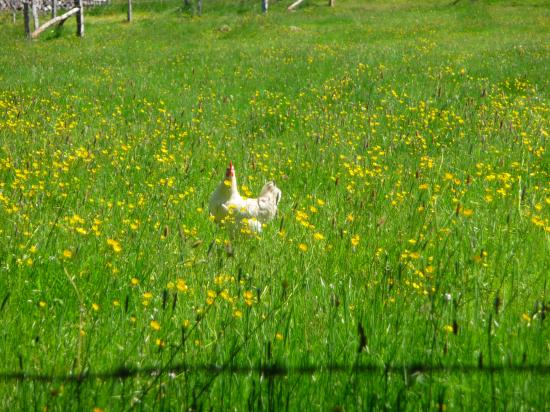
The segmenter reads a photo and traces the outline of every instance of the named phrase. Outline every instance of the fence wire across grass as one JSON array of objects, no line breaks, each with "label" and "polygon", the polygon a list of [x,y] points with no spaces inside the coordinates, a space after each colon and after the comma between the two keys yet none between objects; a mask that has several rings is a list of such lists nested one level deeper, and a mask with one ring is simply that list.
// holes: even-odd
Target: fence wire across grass
[{"label": "fence wire across grass", "polygon": [[174,377],[181,374],[206,374],[210,375],[233,374],[243,375],[254,374],[267,377],[272,377],[292,375],[310,375],[332,373],[359,374],[402,374],[406,375],[423,374],[483,374],[526,373],[538,375],[550,375],[550,365],[541,364],[509,365],[495,365],[491,366],[475,365],[432,365],[424,364],[374,365],[370,364],[358,365],[340,364],[295,366],[269,365],[251,366],[203,364],[196,364],[179,363],[164,369],[153,367],[136,368],[128,367],[120,367],[112,371],[100,372],[85,372],[81,374],[70,374],[66,375],[54,374],[37,374],[22,372],[8,372],[0,373],[0,380],[7,381],[69,382],[81,382],[98,379],[106,380],[117,379],[131,379],[135,377],[168,375]]}]

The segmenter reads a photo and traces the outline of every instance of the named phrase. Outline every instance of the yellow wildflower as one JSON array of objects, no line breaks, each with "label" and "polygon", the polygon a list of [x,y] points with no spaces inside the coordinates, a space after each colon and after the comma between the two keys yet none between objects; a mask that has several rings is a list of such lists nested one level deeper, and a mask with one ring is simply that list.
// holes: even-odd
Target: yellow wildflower
[{"label": "yellow wildflower", "polygon": [[315,238],[313,239],[320,241],[325,239],[324,235],[320,234],[322,233],[316,232],[313,237]]},{"label": "yellow wildflower", "polygon": [[112,247],[113,251],[116,253],[120,253],[122,250],[121,243],[116,240],[110,238],[108,239],[107,240],[107,244]]},{"label": "yellow wildflower", "polygon": [[177,289],[182,292],[186,292],[188,290],[188,286],[186,284],[184,280],[180,279],[178,279],[176,285]]}]

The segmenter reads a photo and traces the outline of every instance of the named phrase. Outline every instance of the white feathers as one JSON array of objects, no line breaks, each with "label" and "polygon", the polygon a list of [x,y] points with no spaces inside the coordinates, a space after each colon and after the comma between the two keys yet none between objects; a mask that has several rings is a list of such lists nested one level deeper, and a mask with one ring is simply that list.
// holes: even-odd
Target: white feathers
[{"label": "white feathers", "polygon": [[277,207],[281,197],[281,190],[271,181],[266,183],[262,189],[257,199],[249,198],[242,198],[238,191],[235,173],[232,163],[230,163],[224,179],[218,186],[211,196],[209,204],[209,210],[215,221],[237,226],[241,231],[254,233],[258,233],[262,231],[262,225],[273,219],[276,215],[277,211]]}]

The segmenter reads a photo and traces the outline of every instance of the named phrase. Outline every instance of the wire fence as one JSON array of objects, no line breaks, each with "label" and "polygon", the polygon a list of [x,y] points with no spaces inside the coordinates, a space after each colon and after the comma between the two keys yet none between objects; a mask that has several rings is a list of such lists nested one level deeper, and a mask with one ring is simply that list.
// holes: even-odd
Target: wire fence
[{"label": "wire fence", "polygon": [[[219,364],[205,364],[176,362],[177,357],[183,351],[192,333],[197,329],[213,306],[209,306],[204,314],[197,319],[187,332],[182,326],[181,342],[169,353],[169,359],[160,366],[133,367],[124,365],[110,371],[96,372],[85,366],[79,373],[61,374],[43,374],[24,371],[23,360],[19,355],[20,370],[0,372],[0,381],[74,382],[82,383],[88,380],[124,380],[147,376],[159,379],[164,376],[173,377],[179,375],[196,374],[211,375],[214,379],[222,374],[254,375],[267,377],[282,377],[290,375],[309,375],[335,373],[354,375],[379,375],[400,374],[404,375],[425,374],[517,374],[550,375],[550,364],[542,363],[527,363],[527,354],[523,353],[521,363],[495,364],[493,355],[492,334],[492,313],[487,326],[488,348],[484,358],[484,351],[479,351],[476,364],[462,364],[424,363],[420,362],[396,364],[368,364],[362,358],[366,345],[366,337],[362,323],[358,322],[358,345],[353,361],[345,363],[314,364],[294,366],[278,364],[271,356],[271,343],[267,345],[267,360],[257,365],[247,366],[235,364],[236,356],[243,351],[244,346],[267,321],[274,318],[290,299],[293,293],[284,295],[281,301],[271,309],[261,321],[253,327],[249,334],[245,336],[243,342],[232,349],[226,361]],[[8,293],[0,305],[1,313],[9,298]],[[495,311],[498,306],[498,299],[495,303]],[[229,329],[230,322],[224,326]],[[167,305],[165,299],[163,306]]]},{"label": "wire fence", "polygon": [[158,376],[165,375],[174,377],[181,374],[203,374],[214,375],[229,374],[246,375],[253,374],[270,377],[293,375],[310,375],[332,373],[357,374],[404,374],[408,375],[421,374],[486,374],[525,373],[537,375],[550,375],[550,365],[541,364],[513,365],[494,365],[490,366],[476,365],[437,365],[417,364],[383,365],[362,364],[358,365],[340,364],[299,366],[295,367],[278,365],[243,366],[233,365],[222,366],[213,364],[192,364],[180,363],[165,369],[154,367],[135,368],[121,367],[111,371],[101,372],[85,372],[81,374],[56,375],[27,373],[22,371],[0,373],[0,380],[9,381],[69,382],[83,382],[96,379],[109,380],[130,379],[145,376]]}]

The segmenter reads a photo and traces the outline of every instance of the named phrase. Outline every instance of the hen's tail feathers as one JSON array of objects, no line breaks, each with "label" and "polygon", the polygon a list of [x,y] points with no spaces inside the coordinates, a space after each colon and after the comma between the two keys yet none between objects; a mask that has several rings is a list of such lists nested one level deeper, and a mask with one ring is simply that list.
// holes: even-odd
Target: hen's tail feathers
[{"label": "hen's tail feathers", "polygon": [[281,197],[281,190],[277,187],[273,181],[268,181],[264,186],[261,191],[259,198],[266,198],[266,197],[273,201],[274,201],[275,205],[278,205],[280,201]]}]

